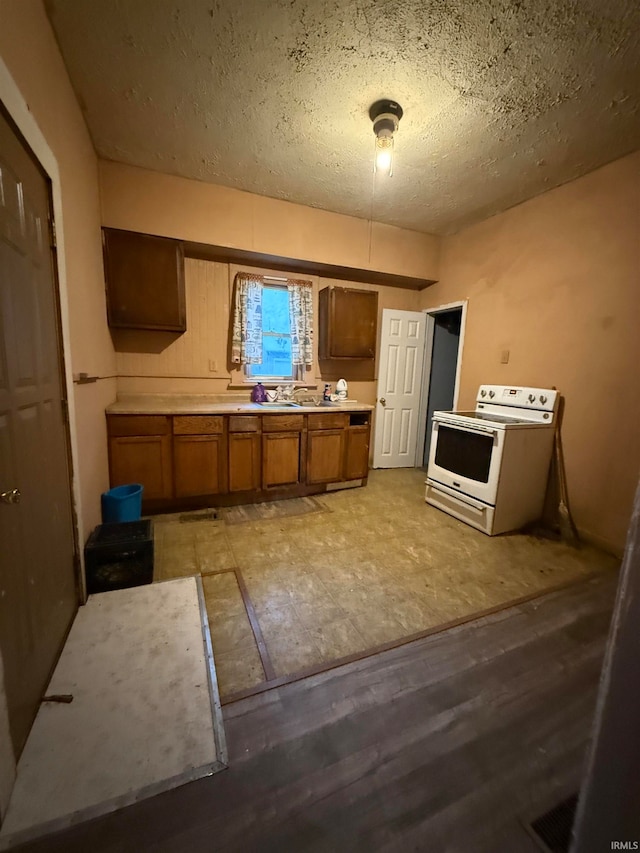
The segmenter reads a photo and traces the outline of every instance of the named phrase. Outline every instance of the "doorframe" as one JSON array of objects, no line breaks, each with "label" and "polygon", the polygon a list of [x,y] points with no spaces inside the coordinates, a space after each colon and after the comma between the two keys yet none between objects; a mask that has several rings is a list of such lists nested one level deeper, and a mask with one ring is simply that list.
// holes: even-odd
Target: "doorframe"
[{"label": "doorframe", "polygon": [[27,103],[4,62],[0,56],[0,100],[50,181],[52,212],[56,233],[56,249],[53,255],[54,279],[57,287],[59,328],[61,333],[62,381],[67,404],[68,425],[67,430],[69,453],[73,530],[78,559],[75,563],[77,573],[76,582],[80,596],[83,589],[81,544],[84,540],[84,526],[80,496],[78,439],[75,400],[71,362],[69,306],[66,259],[67,255],[65,236],[60,173],[57,160],[32,114]]},{"label": "doorframe", "polygon": [[424,446],[426,435],[426,420],[430,383],[430,373],[434,342],[435,320],[436,315],[460,308],[462,309],[460,335],[454,389],[454,396],[453,407],[457,409],[459,392],[468,303],[468,298],[460,301],[453,302],[422,310],[427,316],[423,369],[423,378],[418,413],[419,422],[416,448],[415,467],[422,468],[424,463]]}]

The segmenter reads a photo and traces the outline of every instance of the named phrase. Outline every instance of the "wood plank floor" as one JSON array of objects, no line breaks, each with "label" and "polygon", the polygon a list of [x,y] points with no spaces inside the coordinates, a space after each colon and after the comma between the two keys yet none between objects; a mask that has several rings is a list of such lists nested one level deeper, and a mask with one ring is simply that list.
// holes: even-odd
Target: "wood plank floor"
[{"label": "wood plank floor", "polygon": [[468,853],[535,853],[536,848],[519,821],[534,818],[578,788],[616,586],[616,576],[611,573],[414,643],[227,706],[225,716],[230,768],[213,777],[196,782],[22,849],[71,853],[130,851],[397,851],[464,851]]}]

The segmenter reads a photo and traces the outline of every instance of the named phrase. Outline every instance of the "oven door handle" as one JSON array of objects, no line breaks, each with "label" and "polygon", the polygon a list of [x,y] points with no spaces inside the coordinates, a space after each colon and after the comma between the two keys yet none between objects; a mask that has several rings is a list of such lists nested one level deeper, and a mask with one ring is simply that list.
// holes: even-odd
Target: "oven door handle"
[{"label": "oven door handle", "polygon": [[433,428],[436,429],[441,425],[445,425],[461,431],[472,433],[487,434],[496,436],[499,431],[495,428],[480,426],[474,427],[463,425],[458,422],[452,420],[438,419],[434,419]]}]

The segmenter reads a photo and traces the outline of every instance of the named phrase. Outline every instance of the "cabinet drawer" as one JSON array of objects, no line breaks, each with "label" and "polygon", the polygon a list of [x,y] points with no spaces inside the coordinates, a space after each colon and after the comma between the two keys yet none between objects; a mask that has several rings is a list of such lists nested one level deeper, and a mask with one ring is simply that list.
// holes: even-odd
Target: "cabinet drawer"
[{"label": "cabinet drawer", "polygon": [[259,416],[239,416],[229,416],[229,432],[237,433],[256,432],[260,431],[260,420]]},{"label": "cabinet drawer", "polygon": [[299,432],[303,430],[304,415],[268,415],[262,417],[262,426],[263,432]]},{"label": "cabinet drawer", "polygon": [[170,433],[170,424],[168,416],[128,415],[107,415],[108,432],[110,436],[122,436],[165,435]]},{"label": "cabinet drawer", "polygon": [[347,413],[323,413],[321,414],[312,414],[308,415],[308,430],[333,429],[339,429],[347,427],[349,422]]},{"label": "cabinet drawer", "polygon": [[223,416],[211,416],[195,415],[193,416],[174,416],[173,421],[173,433],[179,435],[197,435],[218,434],[223,432]]}]

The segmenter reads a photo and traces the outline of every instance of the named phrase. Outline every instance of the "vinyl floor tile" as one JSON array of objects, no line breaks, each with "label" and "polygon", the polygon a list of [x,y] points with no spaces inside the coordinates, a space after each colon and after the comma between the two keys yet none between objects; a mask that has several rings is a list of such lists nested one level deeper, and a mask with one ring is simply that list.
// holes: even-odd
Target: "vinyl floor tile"
[{"label": "vinyl floor tile", "polygon": [[268,643],[268,650],[277,677],[287,675],[320,664],[326,660],[310,633],[303,631],[272,638]]},{"label": "vinyl floor tile", "polygon": [[406,635],[406,631],[397,619],[383,607],[369,611],[353,614],[350,619],[364,640],[367,648],[371,648],[400,639]]},{"label": "vinyl floor tile", "polygon": [[332,660],[364,651],[367,647],[366,641],[359,632],[351,620],[347,619],[342,619],[330,622],[308,630],[319,650],[323,660]]},{"label": "vinyl floor tile", "polygon": [[233,693],[251,688],[265,681],[265,676],[260,657],[256,646],[254,644],[240,647],[225,653],[215,653],[216,672],[220,693],[223,698]]},{"label": "vinyl floor tile", "polygon": [[216,617],[209,619],[209,625],[214,654],[231,652],[235,649],[250,646],[254,643],[254,636],[246,613],[245,615],[220,618]]},{"label": "vinyl floor tile", "polygon": [[292,596],[292,603],[296,613],[304,626],[309,630],[329,624],[345,618],[346,614],[342,607],[327,593],[324,597],[319,596],[312,600]]}]

